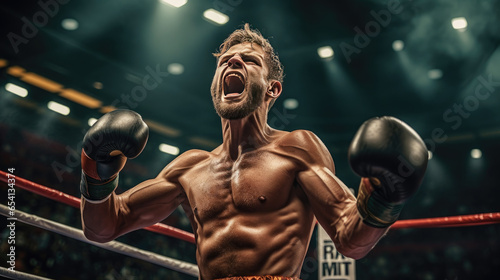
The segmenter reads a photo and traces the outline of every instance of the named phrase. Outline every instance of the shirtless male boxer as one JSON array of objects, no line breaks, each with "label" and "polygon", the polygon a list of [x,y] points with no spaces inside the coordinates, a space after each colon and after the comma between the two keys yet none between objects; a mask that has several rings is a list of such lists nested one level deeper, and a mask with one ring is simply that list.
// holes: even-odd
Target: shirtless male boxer
[{"label": "shirtless male boxer", "polygon": [[106,242],[126,233],[162,221],[181,204],[189,218],[194,232],[197,246],[196,257],[201,279],[298,279],[316,219],[333,240],[336,247],[343,255],[358,259],[366,255],[397,219],[404,202],[420,185],[427,163],[427,150],[422,140],[409,126],[392,117],[375,118],[363,123],[350,146],[349,158],[352,169],[362,177],[357,200],[335,174],[334,162],[329,152],[320,139],[311,132],[303,130],[288,132],[273,129],[267,123],[267,113],[282,90],[282,67],[271,45],[257,30],[251,30],[247,25],[230,35],[221,46],[211,90],[213,102],[222,124],[223,143],[212,151],[192,150],[183,153],[165,167],[156,178],[145,181],[121,194],[114,193],[118,182],[118,174],[128,158],[136,157],[142,150],[148,138],[148,128],[137,113],[126,110],[117,110],[103,116],[86,134],[82,154],[81,212],[84,232],[88,239],[99,242]]}]

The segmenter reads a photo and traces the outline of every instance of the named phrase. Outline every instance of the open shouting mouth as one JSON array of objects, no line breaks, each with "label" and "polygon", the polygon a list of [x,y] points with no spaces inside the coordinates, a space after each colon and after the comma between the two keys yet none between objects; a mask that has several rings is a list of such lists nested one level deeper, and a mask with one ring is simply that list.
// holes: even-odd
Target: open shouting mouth
[{"label": "open shouting mouth", "polygon": [[236,97],[238,96],[244,91],[245,87],[245,82],[244,78],[241,74],[236,72],[231,72],[233,73],[228,73],[224,78],[224,86],[223,90],[225,99],[226,98]]}]

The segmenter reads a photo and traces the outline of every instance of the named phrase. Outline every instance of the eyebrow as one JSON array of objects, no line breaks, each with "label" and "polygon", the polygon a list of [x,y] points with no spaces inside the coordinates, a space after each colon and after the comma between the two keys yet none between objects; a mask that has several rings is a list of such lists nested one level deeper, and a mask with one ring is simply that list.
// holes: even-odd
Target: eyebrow
[{"label": "eyebrow", "polygon": [[249,56],[257,57],[263,60],[264,60],[264,56],[262,56],[253,49],[251,50],[247,50],[240,52],[229,53],[227,52],[222,55],[219,57],[219,61],[224,58],[228,56],[232,56],[236,54],[238,54],[243,57],[251,57]]}]

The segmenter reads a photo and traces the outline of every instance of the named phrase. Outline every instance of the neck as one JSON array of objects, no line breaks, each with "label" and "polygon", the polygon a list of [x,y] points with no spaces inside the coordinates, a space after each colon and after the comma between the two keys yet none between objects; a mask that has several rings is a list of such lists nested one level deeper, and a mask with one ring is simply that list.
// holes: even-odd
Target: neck
[{"label": "neck", "polygon": [[267,125],[267,112],[265,106],[262,106],[248,116],[240,119],[231,120],[222,118],[221,119],[223,134],[223,143],[222,145],[223,151],[228,152],[231,159],[236,160],[240,155],[246,151],[253,150],[265,144],[269,143],[272,130],[272,128]]}]

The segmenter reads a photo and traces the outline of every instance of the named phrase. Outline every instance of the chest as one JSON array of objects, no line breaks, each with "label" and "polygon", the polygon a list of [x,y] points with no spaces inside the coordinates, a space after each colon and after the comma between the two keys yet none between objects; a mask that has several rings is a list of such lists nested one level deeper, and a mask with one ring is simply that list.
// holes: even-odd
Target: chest
[{"label": "chest", "polygon": [[284,207],[288,202],[295,183],[295,168],[293,163],[285,157],[271,151],[260,151],[243,154],[235,162],[221,158],[215,158],[193,169],[182,183],[186,190],[191,207],[200,218],[220,217],[237,213],[254,212],[269,212]]}]

